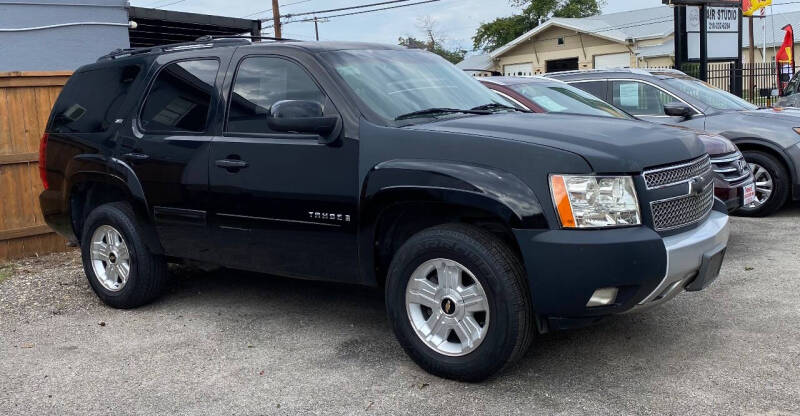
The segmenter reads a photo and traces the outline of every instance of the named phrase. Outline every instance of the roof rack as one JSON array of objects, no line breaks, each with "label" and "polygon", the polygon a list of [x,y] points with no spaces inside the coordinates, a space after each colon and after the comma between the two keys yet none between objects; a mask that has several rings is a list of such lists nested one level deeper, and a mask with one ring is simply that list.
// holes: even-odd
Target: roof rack
[{"label": "roof rack", "polygon": [[270,40],[278,42],[285,41],[297,42],[300,40],[281,38],[240,35],[206,35],[198,38],[194,41],[139,48],[135,48],[117,49],[99,58],[97,62],[112,60],[125,57],[148,53],[157,53],[172,52],[196,49],[210,48],[222,46],[250,44],[252,40]]},{"label": "roof rack", "polygon": [[197,42],[214,40],[235,39],[263,40],[269,40],[278,42],[282,41],[293,42],[302,42],[302,40],[286,38],[270,37],[263,36],[241,35],[204,35],[196,40]]}]

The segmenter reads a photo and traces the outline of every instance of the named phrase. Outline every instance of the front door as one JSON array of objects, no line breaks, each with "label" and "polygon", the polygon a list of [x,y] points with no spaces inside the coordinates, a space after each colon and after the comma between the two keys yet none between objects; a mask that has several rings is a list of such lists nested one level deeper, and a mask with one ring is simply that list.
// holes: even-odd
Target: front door
[{"label": "front door", "polygon": [[[702,130],[704,126],[704,117],[693,117],[688,119],[680,117],[670,117],[665,114],[664,105],[672,103],[681,102],[678,98],[658,87],[648,83],[635,80],[612,80],[611,85],[611,103],[615,106],[624,110],[640,119],[658,123],[683,126]],[[695,111],[695,116],[701,115]]]},{"label": "front door", "polygon": [[343,135],[331,144],[322,143],[318,135],[272,131],[266,122],[271,106],[281,100],[315,101],[322,104],[325,116],[338,114],[333,103],[299,62],[284,57],[269,56],[246,56],[240,61],[228,95],[229,108],[224,134],[215,138],[211,146],[210,167],[210,187],[213,210],[212,229],[219,248],[217,255],[222,263],[232,267],[290,276],[349,281],[357,280],[356,212],[358,197],[357,166],[358,142]]},{"label": "front door", "polygon": [[133,169],[141,185],[166,254],[170,256],[200,260],[207,259],[210,240],[206,222],[208,190],[208,155],[211,135],[209,131],[216,101],[215,87],[221,62],[217,57],[179,61],[165,65],[158,72],[143,102],[138,117],[134,118],[121,134],[117,157]]}]

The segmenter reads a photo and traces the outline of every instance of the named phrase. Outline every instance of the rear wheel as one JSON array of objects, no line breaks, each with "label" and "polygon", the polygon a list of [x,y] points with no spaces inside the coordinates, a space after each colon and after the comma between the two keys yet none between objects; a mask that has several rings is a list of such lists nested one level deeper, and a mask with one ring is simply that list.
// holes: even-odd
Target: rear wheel
[{"label": "rear wheel", "polygon": [[159,295],[163,289],[167,275],[166,263],[163,257],[150,252],[143,240],[142,226],[129,204],[121,202],[102,205],[91,212],[86,220],[82,235],[81,249],[84,269],[92,289],[103,302],[115,308],[132,308],[140,306],[150,301]]},{"label": "rear wheel", "polygon": [[742,216],[761,217],[771,215],[780,209],[786,202],[788,198],[791,179],[782,163],[773,156],[761,151],[750,150],[742,152],[753,174],[756,188],[756,200],[751,204],[741,208],[735,213]]},{"label": "rear wheel", "polygon": [[526,351],[532,339],[532,308],[522,266],[511,250],[495,236],[478,228],[464,225],[445,225],[424,230],[413,236],[398,250],[391,263],[387,278],[386,293],[387,309],[395,334],[408,355],[421,367],[438,376],[467,381],[479,381],[489,377],[520,358]]}]

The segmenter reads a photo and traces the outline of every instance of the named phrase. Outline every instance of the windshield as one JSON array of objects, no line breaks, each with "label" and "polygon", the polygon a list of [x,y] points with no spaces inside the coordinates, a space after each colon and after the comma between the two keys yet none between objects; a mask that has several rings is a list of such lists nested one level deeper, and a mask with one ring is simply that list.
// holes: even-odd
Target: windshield
[{"label": "windshield", "polygon": [[667,84],[700,101],[709,107],[718,110],[753,110],[758,108],[758,107],[742,99],[722,90],[713,87],[701,81],[695,79],[679,78],[668,78],[663,81]]},{"label": "windshield", "polygon": [[508,86],[522,95],[549,113],[567,113],[629,119],[632,117],[594,96],[579,89],[560,82],[537,82],[533,83],[512,85]]},{"label": "windshield", "polygon": [[[450,63],[436,55],[426,52],[410,50],[348,50],[324,53],[324,57],[350,88],[363,102],[371,110],[387,121],[391,121],[408,114],[434,108],[461,109],[471,109],[489,104],[499,104],[503,106],[513,106],[508,101],[496,95]],[[463,117],[463,112],[455,114]]]}]

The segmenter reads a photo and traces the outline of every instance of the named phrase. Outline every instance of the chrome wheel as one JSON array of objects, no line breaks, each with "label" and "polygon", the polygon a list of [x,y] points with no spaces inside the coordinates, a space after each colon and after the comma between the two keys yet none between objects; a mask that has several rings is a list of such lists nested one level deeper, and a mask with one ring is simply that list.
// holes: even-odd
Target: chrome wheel
[{"label": "chrome wheel", "polygon": [[424,262],[412,273],[407,286],[405,299],[408,317],[416,334],[428,347],[441,354],[452,356],[463,356],[475,350],[486,337],[489,324],[489,305],[487,296],[480,283],[470,271],[462,265],[452,260],[439,258]]},{"label": "chrome wheel", "polygon": [[744,208],[749,209],[756,209],[766,203],[771,196],[774,190],[773,178],[767,169],[760,165],[755,163],[749,163],[750,170],[753,172],[756,190],[755,200]]},{"label": "chrome wheel", "polygon": [[94,273],[98,280],[105,289],[114,292],[120,291],[125,285],[130,274],[131,266],[130,254],[125,241],[120,232],[108,225],[102,225],[96,229],[92,236],[90,252],[92,268]]}]

